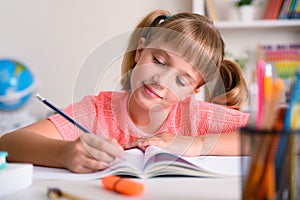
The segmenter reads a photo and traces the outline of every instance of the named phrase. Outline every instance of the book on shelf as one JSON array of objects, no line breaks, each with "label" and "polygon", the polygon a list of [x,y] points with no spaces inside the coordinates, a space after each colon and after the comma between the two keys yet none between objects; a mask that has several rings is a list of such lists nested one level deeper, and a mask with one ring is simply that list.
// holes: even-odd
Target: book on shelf
[{"label": "book on shelf", "polygon": [[181,176],[204,177],[225,177],[240,176],[242,175],[240,163],[241,156],[207,156],[187,157],[176,155],[160,148],[155,146],[149,146],[144,152],[139,149],[131,149],[125,151],[125,160],[117,159],[111,164],[109,168],[96,172],[83,174],[73,173],[65,169],[42,167],[35,166],[33,177],[36,179],[68,179],[87,180],[100,179],[109,175],[116,175],[144,179],[165,176]]},{"label": "book on shelf", "polygon": [[263,19],[299,19],[300,17],[299,12],[300,14],[300,4],[299,2],[300,0],[268,0],[268,1],[263,17]]},{"label": "book on shelf", "polygon": [[290,15],[289,17],[292,19],[299,19],[300,17],[300,0],[293,0],[293,2],[291,6]]},{"label": "book on shelf", "polygon": [[282,6],[284,0],[269,0],[265,9],[264,16],[263,14],[263,19],[278,19]]},{"label": "book on shelf", "polygon": [[284,0],[277,0],[274,2],[275,6],[274,4],[274,9],[271,16],[271,19],[278,19],[281,7],[282,7],[283,1]]},{"label": "book on shelf", "polygon": [[292,1],[293,0],[284,0],[284,1],[281,8],[278,18],[281,19],[287,19],[288,17],[289,8]]}]

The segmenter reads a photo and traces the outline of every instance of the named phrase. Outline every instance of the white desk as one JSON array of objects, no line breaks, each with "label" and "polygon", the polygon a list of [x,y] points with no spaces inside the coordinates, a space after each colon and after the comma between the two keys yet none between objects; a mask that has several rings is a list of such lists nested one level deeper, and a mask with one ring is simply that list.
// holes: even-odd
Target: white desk
[{"label": "white desk", "polygon": [[236,177],[219,179],[217,178],[175,178],[170,177],[166,178],[157,178],[141,180],[140,178],[136,180],[144,183],[145,189],[144,193],[139,196],[125,196],[107,190],[103,188],[100,180],[83,181],[65,180],[34,180],[31,186],[10,195],[3,197],[3,199],[8,200],[30,199],[47,200],[47,189],[50,188],[56,187],[67,193],[71,193],[86,199],[100,199],[104,200],[131,199],[150,199],[148,200],[163,199],[182,200],[203,199],[207,200],[214,199],[231,200],[240,199],[241,191],[241,179]]}]

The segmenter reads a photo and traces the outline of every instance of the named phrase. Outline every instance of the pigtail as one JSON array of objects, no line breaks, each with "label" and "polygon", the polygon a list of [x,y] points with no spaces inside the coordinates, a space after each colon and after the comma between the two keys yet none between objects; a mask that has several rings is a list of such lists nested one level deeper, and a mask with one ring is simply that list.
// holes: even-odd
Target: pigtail
[{"label": "pigtail", "polygon": [[149,27],[155,27],[157,26],[171,14],[168,11],[164,10],[157,10],[148,14],[143,20],[139,22],[132,34],[129,41],[127,49],[125,53],[124,58],[122,64],[122,70],[121,72],[123,76],[121,81],[122,89],[126,90],[131,89],[130,84],[130,72],[134,65],[136,64],[134,59],[139,39],[142,38],[148,38],[150,33],[149,32]]},{"label": "pigtail", "polygon": [[239,110],[247,101],[249,96],[246,81],[243,72],[240,67],[237,63],[233,61],[228,59],[224,59],[221,63],[221,65],[219,69],[220,75],[211,94],[211,102],[218,104],[225,105],[232,108],[237,109]]}]

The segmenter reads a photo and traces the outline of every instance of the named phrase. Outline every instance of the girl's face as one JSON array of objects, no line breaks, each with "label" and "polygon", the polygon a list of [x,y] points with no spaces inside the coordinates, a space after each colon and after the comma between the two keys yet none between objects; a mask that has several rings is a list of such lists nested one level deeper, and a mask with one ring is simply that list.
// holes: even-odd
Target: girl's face
[{"label": "girl's face", "polygon": [[177,102],[191,95],[196,92],[199,85],[203,80],[197,70],[188,62],[182,57],[174,53],[174,48],[171,46],[161,42],[153,42],[146,47],[144,47],[144,39],[142,38],[139,43],[136,53],[135,61],[137,63],[132,72],[131,79],[131,86],[134,99],[139,105],[145,109],[165,109],[169,108]]}]

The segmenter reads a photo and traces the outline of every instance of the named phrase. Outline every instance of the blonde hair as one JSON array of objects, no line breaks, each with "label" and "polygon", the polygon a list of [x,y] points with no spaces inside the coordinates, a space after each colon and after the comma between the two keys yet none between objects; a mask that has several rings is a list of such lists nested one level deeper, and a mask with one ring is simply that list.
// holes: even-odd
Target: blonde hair
[{"label": "blonde hair", "polygon": [[206,81],[210,80],[215,75],[218,66],[220,66],[224,53],[224,43],[218,30],[213,25],[212,21],[205,17],[194,13],[180,13],[170,16],[170,12],[163,10],[158,10],[150,13],[139,23],[133,32],[129,41],[128,47],[123,59],[122,68],[122,78],[121,82],[123,89],[130,89],[130,72],[135,66],[135,55],[139,39],[144,37],[146,41],[145,45],[149,44],[152,41],[159,38],[167,42],[171,42],[176,45],[179,53],[191,63],[196,66],[203,79]]},{"label": "blonde hair", "polygon": [[233,61],[228,59],[224,59],[221,64],[219,69],[220,75],[216,82],[215,86],[212,91],[208,97],[210,96],[210,101],[213,103],[224,105],[231,108],[235,109],[240,110],[243,105],[248,101],[249,95],[247,85],[244,76],[243,72],[240,67],[237,63]]},{"label": "blonde hair", "polygon": [[[245,79],[236,79],[241,75],[239,70],[235,72],[236,66],[230,67],[232,63],[223,60],[225,45],[220,33],[213,24],[207,17],[194,13],[183,12],[175,14],[171,16],[169,12],[165,10],[157,10],[150,13],[138,23],[130,38],[124,57],[122,64],[122,77],[121,84],[123,89],[127,90],[131,90],[130,82],[131,70],[136,66],[135,57],[139,39],[141,38],[145,38],[145,45],[150,44],[153,40],[161,39],[166,42],[171,42],[176,45],[177,51],[186,59],[197,68],[204,81],[199,86],[199,87],[208,82],[216,77],[225,75],[229,77],[231,81],[238,82]],[[230,102],[234,102],[236,97],[238,97],[231,93],[235,92],[229,93],[225,95],[230,97]],[[217,99],[217,95],[213,95],[215,98],[214,102],[224,104],[224,102]],[[227,102],[226,104],[238,107],[238,101],[237,104]],[[246,87],[245,82],[240,82],[241,87]],[[232,85],[233,82],[225,83],[225,86]],[[244,96],[243,94],[240,102],[244,102]],[[218,69],[222,70],[220,74]],[[223,80],[221,77],[219,80]],[[215,90],[214,94],[217,94]],[[225,68],[229,67],[228,70]]]}]

